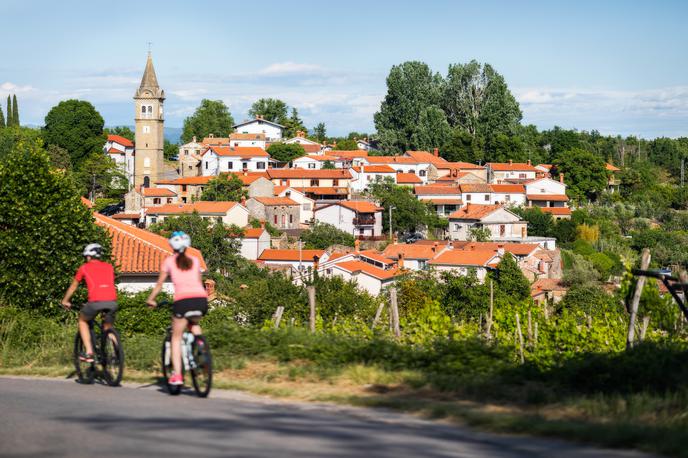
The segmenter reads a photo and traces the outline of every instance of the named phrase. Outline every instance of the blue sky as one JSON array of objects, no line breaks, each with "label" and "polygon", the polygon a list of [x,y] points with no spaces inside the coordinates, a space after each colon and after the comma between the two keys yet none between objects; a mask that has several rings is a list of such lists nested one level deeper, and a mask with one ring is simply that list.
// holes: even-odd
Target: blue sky
[{"label": "blue sky", "polygon": [[0,101],[10,92],[18,95],[23,123],[40,125],[51,106],[66,98],[89,99],[104,116],[106,125],[133,124],[132,98],[142,73],[150,40],[158,78],[166,94],[166,125],[178,128],[203,98],[224,99],[237,121],[243,120],[251,103],[261,97],[278,97],[298,109],[308,128],[323,120],[331,134],[373,130],[373,115],[385,93],[385,78],[391,66],[407,60],[422,60],[444,75],[449,64],[476,60],[490,63],[503,75],[522,106],[524,121],[545,129],[557,125],[612,134],[674,137],[688,134],[688,2],[580,1],[351,1],[341,2],[303,1],[120,1],[114,2],[2,0],[0,7],[2,21],[0,45]]}]

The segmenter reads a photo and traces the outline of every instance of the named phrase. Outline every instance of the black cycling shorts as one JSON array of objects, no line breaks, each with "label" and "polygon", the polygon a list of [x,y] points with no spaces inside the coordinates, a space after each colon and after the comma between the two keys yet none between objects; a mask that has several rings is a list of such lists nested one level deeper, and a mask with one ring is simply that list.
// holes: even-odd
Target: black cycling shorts
[{"label": "black cycling shorts", "polygon": [[208,309],[208,302],[206,297],[198,297],[196,298],[190,298],[178,300],[173,303],[173,316],[179,318],[189,318],[187,319],[199,318],[205,315]]},{"label": "black cycling shorts", "polygon": [[81,308],[80,312],[88,321],[92,320],[101,312],[105,312],[103,320],[106,323],[114,324],[116,309],[117,311],[118,306],[116,301],[95,301],[93,302],[88,302]]}]

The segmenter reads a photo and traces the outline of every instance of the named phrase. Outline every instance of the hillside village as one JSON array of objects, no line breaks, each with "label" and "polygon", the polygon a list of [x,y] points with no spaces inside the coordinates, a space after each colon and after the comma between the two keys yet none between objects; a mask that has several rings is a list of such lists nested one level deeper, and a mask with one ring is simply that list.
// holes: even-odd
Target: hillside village
[{"label": "hillside village", "polygon": [[[131,184],[122,211],[98,219],[122,230],[126,224],[132,226],[130,238],[145,238],[145,228],[173,216],[196,213],[214,223],[245,228],[240,237],[240,255],[260,265],[285,272],[297,284],[314,275],[341,277],[356,282],[358,286],[375,296],[406,272],[432,269],[465,274],[473,270],[481,281],[498,266],[505,253],[511,253],[531,285],[531,296],[538,302],[559,301],[567,289],[561,284],[562,260],[554,237],[529,236],[527,223],[513,209],[517,207],[537,207],[557,220],[572,217],[563,172],[554,180],[551,173],[552,165],[512,162],[478,164],[446,161],[436,147],[431,151],[408,151],[400,155],[380,155],[367,139],[359,139],[356,150],[337,150],[334,145],[314,141],[298,130],[293,138],[285,138],[285,126],[258,117],[235,125],[233,133],[223,138],[211,136],[179,145],[176,163],[163,162],[164,91],[159,86],[150,54],[136,95],[135,142],[118,135],[109,135],[103,149],[119,166]],[[409,188],[418,200],[430,206],[447,223],[444,228],[430,230],[419,225],[417,233],[383,232],[383,218],[392,218],[367,191],[373,183],[388,183]],[[328,223],[357,239],[353,248],[337,246],[319,250],[303,250],[299,238],[301,232],[318,223]],[[211,181],[221,176],[239,178],[246,193],[239,202],[199,200]],[[274,143],[301,145],[304,155],[287,162],[277,161],[266,151]],[[614,192],[616,168],[608,163],[609,190]],[[153,277],[133,288],[137,290],[152,286]],[[271,236],[265,224],[280,232],[280,236]],[[259,228],[248,225],[252,221],[260,221]]]}]

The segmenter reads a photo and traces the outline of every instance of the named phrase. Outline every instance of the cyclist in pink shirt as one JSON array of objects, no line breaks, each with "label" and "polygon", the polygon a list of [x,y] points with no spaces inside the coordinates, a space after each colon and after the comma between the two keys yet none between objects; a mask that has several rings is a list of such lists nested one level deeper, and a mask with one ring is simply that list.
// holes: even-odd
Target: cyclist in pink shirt
[{"label": "cyclist in pink shirt", "polygon": [[207,295],[201,276],[200,262],[198,258],[186,255],[185,251],[191,244],[191,239],[185,232],[177,231],[172,234],[169,242],[176,254],[166,258],[163,262],[158,280],[147,301],[148,306],[153,307],[157,305],[155,299],[160,292],[167,277],[171,277],[174,287],[174,296],[172,326],[171,349],[173,372],[167,382],[171,385],[183,385],[183,379],[181,369],[181,341],[183,333],[189,322],[193,323],[191,330],[194,335],[201,335],[201,329],[198,323],[201,317],[207,313],[208,304]]}]

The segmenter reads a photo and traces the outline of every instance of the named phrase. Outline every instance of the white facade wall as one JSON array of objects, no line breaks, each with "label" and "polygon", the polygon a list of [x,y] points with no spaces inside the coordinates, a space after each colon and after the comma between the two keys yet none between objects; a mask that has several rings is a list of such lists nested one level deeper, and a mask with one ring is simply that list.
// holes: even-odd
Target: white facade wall
[{"label": "white facade wall", "polygon": [[492,203],[493,201],[492,193],[474,192],[464,192],[461,197],[464,204],[468,204],[469,203],[474,204],[487,205]]},{"label": "white facade wall", "polygon": [[374,172],[370,173],[365,171],[365,166],[362,172],[357,172],[351,168],[350,172],[352,175],[351,186],[350,186],[352,190],[360,192],[366,190],[369,184],[379,180],[381,181],[386,179],[387,177],[392,178],[396,183],[396,173],[384,173]]},{"label": "white facade wall", "polygon": [[378,236],[382,234],[382,212],[375,212],[375,225],[358,226],[354,225],[354,219],[356,216],[356,212],[340,205],[331,205],[314,211],[314,219],[319,222],[331,224],[343,231],[356,236]]},{"label": "white facade wall", "polygon": [[292,165],[294,168],[298,168],[314,170],[318,170],[322,168],[323,161],[320,161],[307,156],[302,156],[292,161]]},{"label": "white facade wall", "polygon": [[219,156],[211,151],[208,151],[203,157],[201,166],[202,168],[201,172],[203,176],[215,176],[223,172],[236,172],[245,170],[253,172],[265,172],[268,167],[268,157],[262,157],[242,158],[238,156]]},{"label": "white facade wall", "polygon": [[263,120],[257,119],[236,127],[236,133],[257,134],[264,133],[267,141],[272,142],[281,141],[283,137],[283,129]]},{"label": "white facade wall", "polygon": [[288,188],[279,193],[278,197],[288,197],[300,204],[300,224],[309,224],[313,219],[315,205],[315,201],[309,198],[304,194],[298,191]]},{"label": "white facade wall", "polygon": [[[134,294],[144,291],[150,290],[157,284],[157,274],[153,277],[148,277],[124,278],[119,280],[116,284],[117,290],[123,292]],[[172,294],[174,293],[174,286],[170,279],[164,282],[162,290],[167,293]]]},{"label": "white facade wall", "polygon": [[232,147],[259,147],[265,150],[266,146],[266,140],[246,139],[230,139],[230,143]]},{"label": "white facade wall", "polygon": [[492,200],[491,204],[501,204],[509,206],[524,206],[526,203],[526,198],[525,194],[521,193],[492,193]]},{"label": "white facade wall", "polygon": [[268,232],[264,231],[260,238],[242,238],[241,242],[240,255],[245,258],[251,260],[256,260],[265,249],[269,249],[271,244],[271,238]]},{"label": "white facade wall", "polygon": [[566,185],[557,181],[548,178],[544,178],[539,180],[528,183],[525,185],[526,189],[526,194],[543,194],[566,195]]},{"label": "white facade wall", "polygon": [[495,171],[493,170],[491,175],[492,177],[492,183],[501,183],[508,180],[534,180],[536,177],[536,171],[529,171],[525,170],[521,171],[517,170],[509,171]]}]

